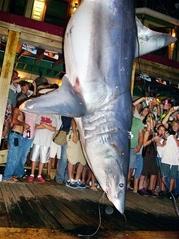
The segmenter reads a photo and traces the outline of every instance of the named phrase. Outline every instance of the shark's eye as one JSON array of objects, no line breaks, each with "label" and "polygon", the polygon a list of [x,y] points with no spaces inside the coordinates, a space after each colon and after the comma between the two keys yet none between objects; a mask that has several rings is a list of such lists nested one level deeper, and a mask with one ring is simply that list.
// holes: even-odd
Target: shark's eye
[{"label": "shark's eye", "polygon": [[119,185],[120,188],[124,187],[124,185],[125,184],[121,183]]}]

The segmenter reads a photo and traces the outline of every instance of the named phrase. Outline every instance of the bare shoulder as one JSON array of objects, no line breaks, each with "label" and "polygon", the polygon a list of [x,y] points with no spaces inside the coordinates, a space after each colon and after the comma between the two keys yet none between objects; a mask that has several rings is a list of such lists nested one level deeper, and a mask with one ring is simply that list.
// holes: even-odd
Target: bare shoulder
[{"label": "bare shoulder", "polygon": [[23,112],[18,109],[20,108],[15,108],[13,112],[13,117],[23,117],[24,115],[24,113]]}]

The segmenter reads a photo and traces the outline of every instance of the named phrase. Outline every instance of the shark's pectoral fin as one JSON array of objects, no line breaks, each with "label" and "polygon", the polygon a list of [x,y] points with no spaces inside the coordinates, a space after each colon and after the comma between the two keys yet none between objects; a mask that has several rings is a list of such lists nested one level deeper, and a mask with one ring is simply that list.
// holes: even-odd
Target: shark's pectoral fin
[{"label": "shark's pectoral fin", "polygon": [[72,117],[79,117],[83,116],[86,112],[86,109],[84,101],[81,95],[75,91],[68,79],[66,75],[63,78],[61,87],[45,95],[43,95],[39,97],[31,99],[22,104],[20,108],[24,111],[33,112],[38,114],[45,113],[53,113],[65,116]]}]

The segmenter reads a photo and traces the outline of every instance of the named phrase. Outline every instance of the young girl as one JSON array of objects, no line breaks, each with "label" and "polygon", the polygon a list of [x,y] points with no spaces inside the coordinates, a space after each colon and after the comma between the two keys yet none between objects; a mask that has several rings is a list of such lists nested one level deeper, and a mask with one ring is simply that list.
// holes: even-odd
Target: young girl
[{"label": "young girl", "polygon": [[156,127],[157,133],[156,138],[155,136],[155,140],[157,147],[157,163],[160,171],[161,167],[161,159],[163,155],[164,147],[166,144],[167,137],[166,136],[166,129],[164,125],[162,124],[161,124]]}]

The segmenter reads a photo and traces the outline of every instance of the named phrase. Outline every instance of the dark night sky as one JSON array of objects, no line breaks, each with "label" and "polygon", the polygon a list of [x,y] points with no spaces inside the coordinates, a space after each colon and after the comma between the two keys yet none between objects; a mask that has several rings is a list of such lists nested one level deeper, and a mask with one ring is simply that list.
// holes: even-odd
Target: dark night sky
[{"label": "dark night sky", "polygon": [[152,9],[160,12],[171,16],[175,18],[179,19],[179,0],[136,0],[136,7],[148,7]]}]

